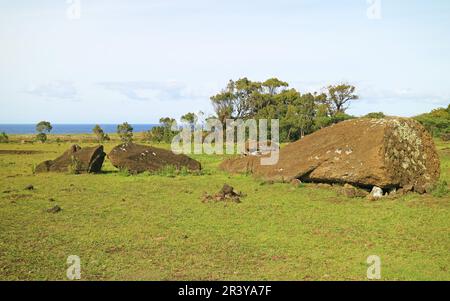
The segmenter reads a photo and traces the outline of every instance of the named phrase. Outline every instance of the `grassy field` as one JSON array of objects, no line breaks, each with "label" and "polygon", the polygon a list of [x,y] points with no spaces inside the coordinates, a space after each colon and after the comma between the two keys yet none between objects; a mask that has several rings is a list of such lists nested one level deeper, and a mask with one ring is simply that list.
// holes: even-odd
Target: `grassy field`
[{"label": "grassy field", "polygon": [[[366,260],[369,255],[381,256],[382,280],[450,280],[450,196],[440,196],[411,194],[401,198],[371,202],[364,199],[349,199],[334,191],[306,183],[297,188],[289,184],[264,184],[247,175],[231,176],[217,169],[221,156],[193,156],[203,164],[205,170],[202,175],[144,175],[132,176],[119,172],[106,159],[103,173],[95,175],[47,174],[32,175],[33,165],[47,159],[53,159],[69,147],[70,143],[24,144],[15,142],[0,145],[2,150],[35,150],[43,152],[34,154],[0,154],[0,280],[33,279],[66,280],[66,260],[69,255],[78,255],[81,259],[82,280],[366,280],[367,266]],[[225,182],[248,195],[239,203],[201,203],[203,192],[216,193]],[[438,142],[443,179],[450,183],[450,143]],[[63,208],[58,214],[45,211],[57,204]],[[107,152],[114,146],[114,141],[104,144]],[[23,188],[31,183],[36,189],[30,191]]]}]

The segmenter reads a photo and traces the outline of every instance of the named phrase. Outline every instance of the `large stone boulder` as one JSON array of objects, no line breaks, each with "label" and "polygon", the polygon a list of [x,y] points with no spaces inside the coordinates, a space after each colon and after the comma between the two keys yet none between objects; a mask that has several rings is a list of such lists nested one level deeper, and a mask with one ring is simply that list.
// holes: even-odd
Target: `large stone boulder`
[{"label": "large stone boulder", "polygon": [[95,173],[100,172],[106,155],[103,150],[103,146],[101,146],[82,148],[77,145],[73,145],[59,157],[53,160],[44,161],[37,166],[35,170],[37,173],[44,172],[63,172],[86,173]]},{"label": "large stone boulder", "polygon": [[341,183],[349,183],[356,186],[369,188],[376,186],[386,189],[413,185],[415,191],[420,192],[426,191],[438,180],[440,173],[440,162],[432,138],[422,125],[411,119],[401,118],[371,119],[363,118],[344,121],[318,131],[284,147],[280,151],[278,164],[266,166],[260,165],[260,157],[244,157],[226,160],[222,163],[221,168],[230,172],[249,172],[260,178],[267,180],[290,181],[294,179],[299,179],[304,182]]},{"label": "large stone boulder", "polygon": [[147,171],[156,171],[160,170],[166,166],[173,166],[178,169],[185,167],[189,170],[201,170],[201,164],[197,161],[183,154],[174,154],[172,151],[149,146],[135,144],[133,143],[126,143],[114,147],[108,155],[108,157],[114,166],[120,169],[125,169],[132,173],[139,173]]}]

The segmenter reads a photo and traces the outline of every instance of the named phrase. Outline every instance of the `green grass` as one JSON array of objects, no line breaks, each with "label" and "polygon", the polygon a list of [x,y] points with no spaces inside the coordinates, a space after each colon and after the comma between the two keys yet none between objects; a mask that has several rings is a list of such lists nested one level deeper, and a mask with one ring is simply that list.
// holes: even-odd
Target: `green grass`
[{"label": "green grass", "polygon": [[[0,144],[0,149],[42,150],[46,153],[27,155],[0,155],[0,280],[31,279],[66,279],[66,260],[69,255],[78,255],[81,259],[81,271],[83,280],[357,280],[366,280],[367,260],[368,255],[378,255],[382,259],[382,280],[450,280],[450,198],[448,194],[441,197],[411,194],[400,199],[371,202],[361,199],[348,199],[331,190],[323,189],[307,184],[296,187],[289,184],[265,184],[245,175],[231,176],[216,169],[224,156],[194,155],[206,169],[200,175],[176,174],[168,170],[159,174],[147,173],[135,176],[117,170],[106,160],[103,175],[46,174],[32,175],[33,166],[44,160],[54,158],[69,147],[70,143],[28,144]],[[203,192],[216,193],[225,182],[248,195],[239,203],[201,203]],[[439,141],[438,146],[442,161],[442,179],[450,183],[450,145]],[[64,210],[54,215],[45,211],[57,204]],[[23,190],[27,184],[35,185],[33,191]],[[105,145],[107,152],[115,145],[111,142]]]}]

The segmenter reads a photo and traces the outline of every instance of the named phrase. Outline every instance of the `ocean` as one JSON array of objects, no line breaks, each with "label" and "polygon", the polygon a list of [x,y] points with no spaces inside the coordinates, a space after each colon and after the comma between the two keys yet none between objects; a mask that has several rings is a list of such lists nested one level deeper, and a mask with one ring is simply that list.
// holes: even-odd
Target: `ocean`
[{"label": "ocean", "polygon": [[[91,134],[95,124],[52,124],[53,128],[50,134]],[[35,124],[0,124],[0,132],[4,132],[8,134],[36,134]],[[134,132],[142,132],[150,130],[153,127],[158,125],[156,124],[131,124]],[[117,128],[117,124],[99,124],[105,133],[115,133]]]}]

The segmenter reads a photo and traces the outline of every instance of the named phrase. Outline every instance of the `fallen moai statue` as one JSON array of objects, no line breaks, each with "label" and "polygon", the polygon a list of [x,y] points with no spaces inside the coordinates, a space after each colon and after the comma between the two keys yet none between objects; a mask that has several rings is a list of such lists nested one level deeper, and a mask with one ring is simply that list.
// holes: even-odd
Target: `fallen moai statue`
[{"label": "fallen moai statue", "polygon": [[360,187],[371,189],[376,186],[387,190],[404,187],[412,187],[415,192],[423,193],[430,190],[439,178],[440,172],[440,162],[432,138],[422,125],[412,119],[402,118],[396,118],[374,119],[363,118],[345,121],[320,130],[284,147],[280,151],[278,164],[272,165],[260,165],[261,157],[249,156],[226,160],[220,165],[223,170],[236,173],[251,173],[255,176],[265,180],[289,182],[297,178],[303,182],[332,183],[347,183]]},{"label": "fallen moai statue", "polygon": [[108,155],[108,157],[113,165],[117,168],[126,170],[132,173],[139,173],[147,171],[156,171],[160,170],[166,166],[172,166],[178,169],[185,167],[189,170],[194,171],[201,170],[201,164],[197,161],[183,154],[174,154],[172,151],[149,146],[135,144],[133,143],[126,143],[114,147]]},{"label": "fallen moai statue", "polygon": [[39,173],[44,172],[62,172],[85,173],[95,173],[100,172],[106,155],[103,150],[103,146],[90,147],[82,148],[78,145],[72,145],[70,149],[65,152],[59,157],[54,160],[50,160],[42,162],[35,168],[35,172]]}]

